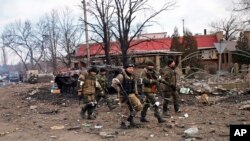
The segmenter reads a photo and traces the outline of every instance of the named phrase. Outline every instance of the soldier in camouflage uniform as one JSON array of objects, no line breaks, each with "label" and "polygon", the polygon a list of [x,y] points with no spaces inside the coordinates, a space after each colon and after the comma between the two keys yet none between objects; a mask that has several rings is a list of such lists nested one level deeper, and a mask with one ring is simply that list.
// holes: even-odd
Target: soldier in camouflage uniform
[{"label": "soldier in camouflage uniform", "polygon": [[95,115],[94,117],[93,113],[97,103],[95,99],[96,90],[98,90],[101,92],[99,93],[104,93],[99,83],[96,78],[97,70],[97,69],[93,67],[88,70],[88,72],[81,72],[81,73],[78,79],[78,95],[83,97],[83,103],[84,105],[81,110],[80,114],[82,118],[85,118],[85,115],[86,111],[88,115],[87,119],[91,120],[95,119]]},{"label": "soldier in camouflage uniform", "polygon": [[126,124],[126,120],[130,122],[130,127],[136,127],[136,125],[134,122],[134,117],[137,112],[141,111],[142,107],[142,105],[140,101],[137,96],[138,92],[137,89],[137,85],[134,73],[134,65],[130,63],[129,63],[124,66],[124,70],[119,74],[118,73],[117,77],[112,80],[112,86],[117,90],[121,105],[121,113],[122,111],[121,120],[121,127],[122,129],[127,128]]},{"label": "soldier in camouflage uniform", "polygon": [[167,62],[167,66],[161,70],[161,74],[162,78],[160,81],[162,82],[161,85],[162,86],[161,89],[163,92],[164,99],[163,106],[163,116],[168,116],[170,115],[168,107],[171,96],[173,97],[173,101],[175,112],[181,112],[180,109],[179,100],[179,96],[177,92],[176,91],[176,78],[175,65],[175,61],[171,58],[169,58]]},{"label": "soldier in camouflage uniform", "polygon": [[110,110],[113,110],[115,108],[112,104],[112,100],[108,95],[108,89],[109,85],[108,80],[106,74],[106,70],[105,68],[101,68],[100,71],[101,72],[97,75],[97,79],[101,86],[104,92],[105,93],[99,93],[101,92],[96,93],[97,95],[96,94],[96,98],[97,104],[101,99],[102,98],[103,98],[107,104]]},{"label": "soldier in camouflage uniform", "polygon": [[158,120],[159,123],[162,123],[166,121],[163,119],[162,118],[159,111],[159,103],[160,102],[156,101],[155,95],[156,96],[157,85],[158,81],[157,83],[158,76],[155,70],[154,69],[154,63],[150,61],[149,61],[145,63],[148,65],[146,66],[148,67],[144,68],[140,75],[140,78],[142,82],[143,86],[142,91],[143,93],[146,97],[146,99],[143,106],[143,110],[141,112],[141,122],[148,122],[148,120],[146,118],[147,111],[150,106],[150,104],[153,105],[154,111],[154,115]]}]

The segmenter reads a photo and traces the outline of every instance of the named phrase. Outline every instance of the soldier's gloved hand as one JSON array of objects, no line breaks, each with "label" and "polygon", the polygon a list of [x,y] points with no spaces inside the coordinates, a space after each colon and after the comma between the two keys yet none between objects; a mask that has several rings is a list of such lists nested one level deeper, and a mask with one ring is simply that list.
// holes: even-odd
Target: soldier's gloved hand
[{"label": "soldier's gloved hand", "polygon": [[174,92],[175,90],[176,92],[176,86],[174,85],[170,85],[170,86]]}]

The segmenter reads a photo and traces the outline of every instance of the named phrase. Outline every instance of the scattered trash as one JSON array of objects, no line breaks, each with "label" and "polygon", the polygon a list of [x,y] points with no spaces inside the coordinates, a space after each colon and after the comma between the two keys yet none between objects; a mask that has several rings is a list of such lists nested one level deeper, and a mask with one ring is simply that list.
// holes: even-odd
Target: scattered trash
[{"label": "scattered trash", "polygon": [[55,126],[49,127],[53,130],[60,130],[65,128],[64,125],[60,125],[59,126]]},{"label": "scattered trash", "polygon": [[183,124],[176,124],[175,126],[179,128],[185,128],[185,125]]},{"label": "scattered trash", "polygon": [[90,127],[91,125],[92,124],[85,123],[81,125],[84,127]]},{"label": "scattered trash", "polygon": [[250,110],[250,105],[248,104],[249,105],[244,105],[239,108],[241,110]]},{"label": "scattered trash", "polygon": [[103,126],[99,124],[98,124],[94,126],[94,128],[99,129],[101,129]]},{"label": "scattered trash", "polygon": [[39,91],[38,87],[35,91],[34,89],[31,93],[28,94],[30,95],[32,95],[30,96],[34,95],[39,92]]},{"label": "scattered trash", "polygon": [[182,87],[180,90],[180,93],[183,94],[189,94],[190,92],[190,88],[186,88]]},{"label": "scattered trash", "polygon": [[50,138],[55,139],[58,137],[56,136],[50,136]]},{"label": "scattered trash", "polygon": [[99,135],[103,138],[115,138],[117,136],[118,132],[100,132]]},{"label": "scattered trash", "polygon": [[193,138],[188,138],[183,141],[195,141],[197,139]]},{"label": "scattered trash", "polygon": [[188,118],[190,116],[186,113],[182,116],[178,118],[181,119]]},{"label": "scattered trash", "polygon": [[78,125],[77,126],[71,127],[66,130],[78,130],[82,128]]},{"label": "scattered trash", "polygon": [[186,112],[184,115],[185,119],[186,118],[189,116]]},{"label": "scattered trash", "polygon": [[197,134],[199,131],[197,127],[191,127],[193,128],[186,129],[184,132],[185,135],[190,136]]},{"label": "scattered trash", "polygon": [[207,94],[203,94],[200,96],[195,96],[199,103],[206,104],[210,103],[209,102],[208,100],[209,98]]},{"label": "scattered trash", "polygon": [[153,138],[154,136],[154,134],[150,134],[150,137]]},{"label": "scattered trash", "polygon": [[54,83],[51,87],[51,93],[54,94],[60,94],[61,92],[59,88],[58,90],[58,87],[56,83]]},{"label": "scattered trash", "polygon": [[30,110],[34,110],[37,109],[37,106],[35,105],[31,106],[30,105]]}]

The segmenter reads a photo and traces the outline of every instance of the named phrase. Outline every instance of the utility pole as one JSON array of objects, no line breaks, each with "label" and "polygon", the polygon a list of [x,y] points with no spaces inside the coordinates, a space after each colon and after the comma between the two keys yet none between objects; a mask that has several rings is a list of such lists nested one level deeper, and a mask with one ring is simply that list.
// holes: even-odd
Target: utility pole
[{"label": "utility pole", "polygon": [[184,19],[182,19],[183,27],[183,37],[185,33],[185,32]]},{"label": "utility pole", "polygon": [[88,32],[87,19],[86,4],[86,0],[82,0],[83,8],[84,19],[85,33],[86,46],[87,54],[87,65],[86,63],[87,67],[90,65],[90,52],[89,47],[88,36]]},{"label": "utility pole", "polygon": [[3,61],[3,65],[6,66],[7,64],[7,54],[5,44],[5,39],[3,35],[2,36],[2,53],[3,59],[2,57]]}]

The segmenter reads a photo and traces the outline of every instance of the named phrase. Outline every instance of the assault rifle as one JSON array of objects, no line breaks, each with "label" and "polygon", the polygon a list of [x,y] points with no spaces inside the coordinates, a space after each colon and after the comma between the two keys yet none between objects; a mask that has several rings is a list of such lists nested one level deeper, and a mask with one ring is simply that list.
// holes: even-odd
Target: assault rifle
[{"label": "assault rifle", "polygon": [[117,80],[119,81],[117,81],[120,88],[120,92],[123,97],[124,97],[124,101],[126,101],[129,107],[129,109],[131,113],[131,115],[134,115],[135,113],[135,111],[131,102],[127,93],[122,85],[118,79]]}]

